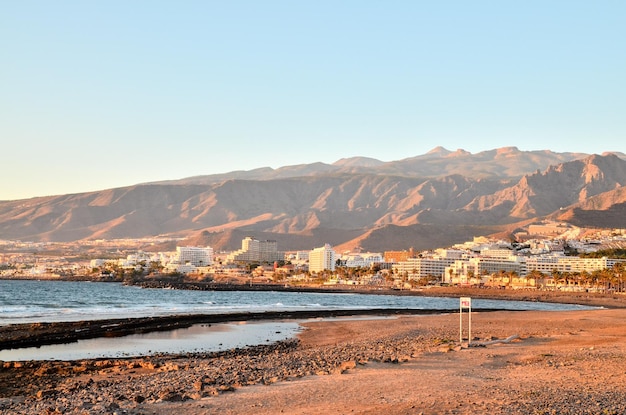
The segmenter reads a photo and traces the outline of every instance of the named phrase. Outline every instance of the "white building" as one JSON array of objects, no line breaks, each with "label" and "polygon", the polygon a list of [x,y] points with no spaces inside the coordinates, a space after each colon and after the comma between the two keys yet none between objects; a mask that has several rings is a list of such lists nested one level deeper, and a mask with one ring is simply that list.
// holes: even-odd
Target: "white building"
[{"label": "white building", "polygon": [[528,271],[536,270],[546,275],[551,275],[553,271],[578,273],[583,272],[591,272],[613,267],[616,263],[625,261],[618,259],[613,259],[605,257],[597,258],[583,258],[572,256],[568,256],[556,254],[544,255],[528,257],[526,260]]},{"label": "white building", "polygon": [[202,247],[177,247],[177,259],[178,263],[182,265],[189,264],[198,267],[204,267],[209,266],[213,264],[213,249],[210,247],[200,248]]},{"label": "white building", "polygon": [[341,256],[341,261],[344,266],[351,268],[361,267],[365,268],[369,268],[375,264],[384,262],[382,254],[378,253],[360,253],[358,254],[350,254]]},{"label": "white building", "polygon": [[323,247],[317,248],[310,251],[309,256],[309,272],[320,272],[324,270],[328,270],[335,271],[336,253],[329,244],[325,244]]},{"label": "white building", "polygon": [[486,280],[487,276],[501,272],[501,271],[509,273],[513,272],[521,277],[527,275],[526,258],[514,255],[510,255],[506,258],[482,256],[469,258],[464,260],[455,261],[451,266],[447,267],[444,273],[444,281],[451,284],[468,282],[468,278],[472,276],[476,279],[481,279]]},{"label": "white building", "polygon": [[444,249],[438,249],[436,253],[428,257],[409,258],[405,261],[392,264],[392,268],[397,275],[406,274],[411,279],[416,279],[432,277],[436,277],[443,280],[446,268],[455,263],[455,261],[468,258],[467,252],[462,250]]},{"label": "white building", "polygon": [[252,237],[247,237],[242,240],[242,248],[228,255],[226,261],[230,263],[237,262],[267,262],[269,263],[282,260],[284,259],[284,253],[277,251],[277,242],[273,240],[260,241]]},{"label": "white building", "polygon": [[177,247],[176,252],[165,265],[165,270],[168,272],[178,272],[184,274],[188,274],[198,272],[207,272],[209,268],[213,263],[213,249],[210,247]]}]

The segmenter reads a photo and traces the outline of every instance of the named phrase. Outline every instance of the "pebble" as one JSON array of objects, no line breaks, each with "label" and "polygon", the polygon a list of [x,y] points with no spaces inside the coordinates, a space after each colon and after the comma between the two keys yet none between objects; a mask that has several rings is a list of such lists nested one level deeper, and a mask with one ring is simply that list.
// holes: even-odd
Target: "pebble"
[{"label": "pebble", "polygon": [[[156,403],[206,399],[219,394],[232,393],[245,385],[268,384],[314,375],[340,374],[371,362],[385,362],[399,364],[427,350],[454,352],[454,344],[442,346],[436,342],[436,336],[421,337],[416,331],[392,337],[320,347],[304,348],[295,340],[213,353],[201,353],[176,356],[159,356],[136,359],[113,359],[73,362],[27,362],[13,367],[3,364],[4,370],[18,371],[23,378],[16,383],[13,395],[0,395],[0,415],[43,414],[109,414],[146,415],[143,405]],[[558,384],[538,385],[531,390],[518,390],[506,388],[496,391],[500,396],[508,396],[499,407],[490,407],[490,413],[506,415],[521,414],[626,414],[626,388],[594,390],[581,386],[565,390]],[[548,371],[567,364],[567,357],[551,356],[542,363],[541,359],[528,363],[546,367],[549,362]],[[617,359],[621,356],[596,356],[597,354],[582,353],[577,359]],[[129,378],[128,370],[141,370]],[[467,408],[459,403],[456,408],[465,412]],[[98,374],[105,370],[109,371],[103,376]]]}]

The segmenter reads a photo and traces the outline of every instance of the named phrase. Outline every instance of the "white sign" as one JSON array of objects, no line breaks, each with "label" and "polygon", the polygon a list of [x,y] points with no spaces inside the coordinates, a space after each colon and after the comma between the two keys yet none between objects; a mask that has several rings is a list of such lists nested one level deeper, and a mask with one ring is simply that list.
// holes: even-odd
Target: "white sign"
[{"label": "white sign", "polygon": [[471,298],[469,297],[461,297],[460,300],[460,305],[461,309],[470,309],[471,307]]}]

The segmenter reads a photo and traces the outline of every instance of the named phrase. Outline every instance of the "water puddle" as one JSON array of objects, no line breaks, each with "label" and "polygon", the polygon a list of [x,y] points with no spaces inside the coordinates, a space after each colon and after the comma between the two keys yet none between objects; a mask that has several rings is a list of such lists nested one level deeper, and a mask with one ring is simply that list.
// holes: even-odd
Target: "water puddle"
[{"label": "water puddle", "polygon": [[120,358],[151,355],[165,353],[177,354],[182,353],[222,351],[231,349],[272,343],[288,339],[294,338],[301,328],[298,322],[235,322],[215,324],[199,324],[188,328],[162,332],[156,332],[111,338],[101,338],[82,340],[73,343],[16,349],[0,350],[0,360],[9,361],[48,360],[75,360],[101,358]]}]

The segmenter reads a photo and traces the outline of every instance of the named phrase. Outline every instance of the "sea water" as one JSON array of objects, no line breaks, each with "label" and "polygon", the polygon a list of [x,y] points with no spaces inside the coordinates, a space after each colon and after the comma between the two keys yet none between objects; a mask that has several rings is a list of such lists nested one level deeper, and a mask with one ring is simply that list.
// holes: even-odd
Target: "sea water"
[{"label": "sea water", "polygon": [[[143,288],[115,283],[52,281],[12,280],[0,280],[0,325],[35,322],[71,321],[187,314],[221,314],[237,312],[255,312],[276,311],[398,308],[442,310],[459,308],[458,298],[356,294],[265,291],[195,291]],[[511,310],[561,310],[584,309],[589,307],[565,304],[474,299],[473,308],[489,308]]]},{"label": "sea water", "polygon": [[[330,293],[310,293],[271,291],[195,291],[142,288],[114,283],[20,280],[0,280],[0,325],[20,323],[67,321],[191,314],[226,314],[230,313],[307,310],[360,310],[394,308],[441,310],[458,309],[458,298]],[[215,351],[255,345],[278,341],[294,337],[300,328],[297,322],[238,322],[208,325],[196,325],[186,329],[127,336],[115,339],[89,339],[70,344],[0,351],[0,360],[42,360],[59,359],[66,360],[101,357],[120,357],[152,354]],[[587,309],[591,307],[576,305],[532,302],[473,299],[473,309],[487,308],[510,310],[545,310],[549,311]]]}]

